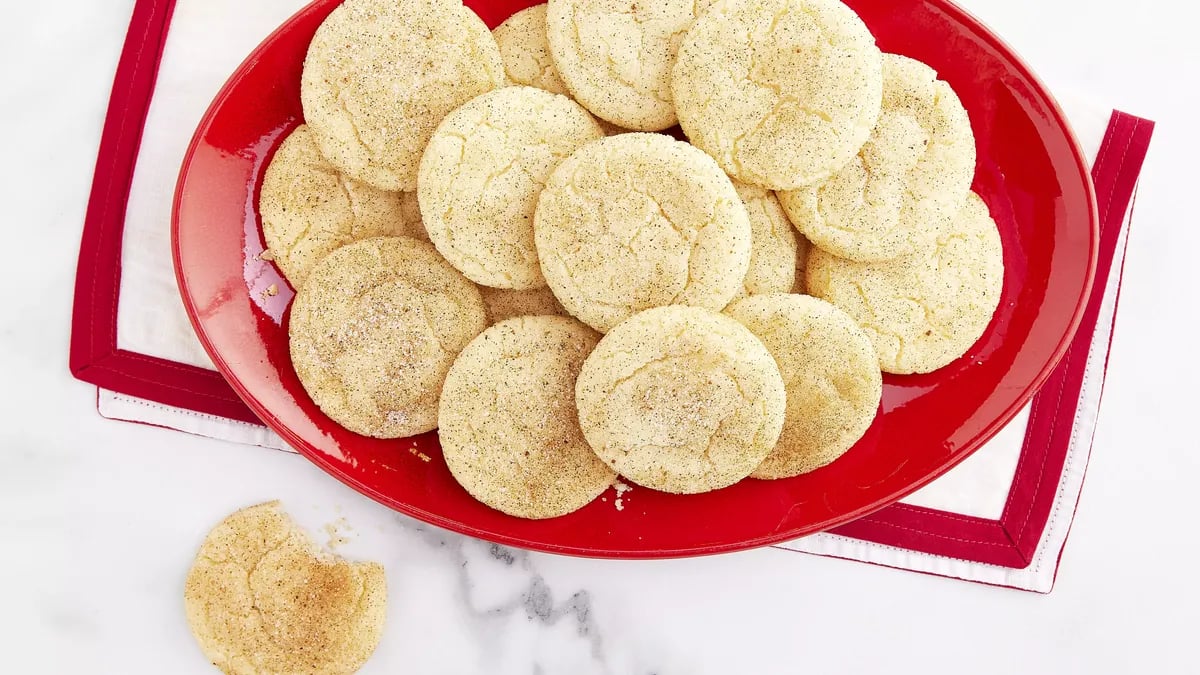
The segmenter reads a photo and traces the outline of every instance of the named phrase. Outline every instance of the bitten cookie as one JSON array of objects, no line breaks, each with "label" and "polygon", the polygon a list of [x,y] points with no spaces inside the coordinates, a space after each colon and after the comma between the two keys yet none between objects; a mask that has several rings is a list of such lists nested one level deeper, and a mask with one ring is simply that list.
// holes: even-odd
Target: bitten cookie
[{"label": "bitten cookie", "polygon": [[548,43],[546,18],[548,6],[544,3],[522,10],[512,15],[492,31],[499,48],[509,80],[514,84],[537,87],[555,94],[569,95],[566,85],[562,81],[554,64]]},{"label": "bitten cookie", "polygon": [[735,300],[750,295],[791,292],[796,285],[798,245],[796,234],[774,194],[769,190],[735,181],[734,186],[747,209],[752,235],[751,255],[748,270]]},{"label": "bitten cookie", "polygon": [[882,94],[881,54],[870,32],[854,12],[837,0],[720,0],[700,15],[685,35],[673,71],[671,86],[679,122],[690,141],[714,157],[734,179],[772,189],[793,189],[825,179],[850,161],[862,147],[879,117]]},{"label": "bitten cookie", "polygon": [[533,218],[539,195],[550,172],[578,147],[605,135],[588,112],[570,99],[532,87],[512,85],[477,97],[450,113],[436,129],[423,155],[419,169],[418,196],[425,229],[440,253],[469,279],[487,287],[524,289],[545,286],[534,242]]},{"label": "bitten cookie", "polygon": [[414,228],[404,210],[399,193],[383,191],[342,175],[322,157],[307,126],[301,125],[285,139],[275,153],[265,173],[260,193],[259,206],[265,242],[280,270],[294,288],[299,288],[314,264],[334,250],[353,241],[386,235],[409,235]]},{"label": "bitten cookie", "polygon": [[697,493],[726,487],[748,476],[773,449],[782,429],[785,412],[785,391],[778,367],[763,343],[737,321],[718,313],[694,307],[672,306],[647,310],[624,321],[606,335],[585,362],[576,385],[576,400],[583,433],[596,454],[619,474],[643,486],[672,493]]},{"label": "bitten cookie", "polygon": [[446,373],[460,350],[487,326],[486,313],[478,289],[447,263],[429,244],[405,237],[367,239],[336,250],[315,266],[293,302],[289,327],[289,344],[293,365],[302,385],[321,410],[336,422],[356,433],[381,438],[408,437],[436,427],[438,401]]},{"label": "bitten cookie", "polygon": [[807,283],[809,292],[840,307],[858,322],[874,344],[883,371],[896,374],[925,373],[941,368],[963,355],[981,337],[999,304],[1004,274],[1003,252],[998,230],[982,200],[973,192],[931,251],[880,263],[863,263],[844,260],[814,247],[808,263]]},{"label": "bitten cookie", "polygon": [[671,98],[671,71],[681,38],[705,3],[688,0],[623,1],[615,0],[549,0],[546,18],[548,43],[558,72],[574,97],[594,114],[613,124],[632,130],[657,131],[673,126],[677,120]]},{"label": "bitten cookie", "polygon": [[495,324],[510,318],[525,316],[541,316],[545,315],[564,316],[569,315],[558,301],[548,287],[524,290],[500,289],[479,287],[491,323]]},{"label": "bitten cookie", "polygon": [[904,56],[884,55],[883,102],[880,120],[859,155],[825,182],[778,194],[792,223],[814,244],[840,257],[862,261],[886,260],[929,249],[964,202],[975,172],[976,148],[968,115],[952,88],[928,66]]},{"label": "bitten cookie", "polygon": [[496,42],[483,22],[457,0],[348,0],[329,15],[316,32],[309,46],[302,73],[301,94],[304,115],[325,158],[347,175],[385,190],[415,190],[418,162],[432,132],[446,114],[471,98],[505,84],[504,67]]},{"label": "bitten cookie", "polygon": [[543,274],[559,301],[572,315],[603,332],[642,309],[678,303],[718,310],[724,308],[740,288],[750,262],[751,236],[748,214],[731,182],[710,157],[689,145],[659,134],[631,133],[601,139],[583,146],[556,168],[540,197],[535,216],[535,240]]},{"label": "bitten cookie", "polygon": [[276,501],[241,509],[218,524],[205,539],[188,574],[184,590],[184,603],[188,624],[205,656],[222,672],[232,675],[251,675],[259,673],[309,673],[323,675],[350,675],[363,666],[378,645],[384,626],[387,596],[385,572],[379,563],[352,563],[333,556],[318,554],[310,539],[282,511]]},{"label": "bitten cookie", "polygon": [[836,460],[860,439],[875,418],[882,395],[882,378],[876,354],[870,340],[849,315],[831,304],[813,297],[790,294],[773,294],[749,297],[731,305],[725,312],[744,325],[763,342],[778,364],[785,385],[787,401],[785,422],[778,443],[751,476],[766,479],[787,478],[812,471]]},{"label": "bitten cookie", "polygon": [[616,475],[591,451],[580,430],[573,390],[581,365],[600,337],[584,324],[567,317],[538,316],[516,318],[499,323],[480,334],[462,351],[448,374],[440,405],[438,431],[446,463],[457,481],[476,499],[511,516],[534,519],[557,517],[584,507],[611,485]]}]

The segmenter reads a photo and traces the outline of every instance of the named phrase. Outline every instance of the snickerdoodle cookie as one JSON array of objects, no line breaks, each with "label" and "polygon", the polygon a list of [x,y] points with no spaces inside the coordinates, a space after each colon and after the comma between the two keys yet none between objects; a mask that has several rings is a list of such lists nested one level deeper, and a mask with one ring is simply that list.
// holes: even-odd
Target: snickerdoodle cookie
[{"label": "snickerdoodle cookie", "polygon": [[765,345],[735,319],[697,307],[669,306],[640,312],[612,329],[585,361],[576,385],[576,399],[582,431],[596,454],[621,475],[640,485],[672,493],[695,493],[719,489],[747,477],[771,451],[779,437],[785,416],[785,389],[779,369]]},{"label": "snickerdoodle cookie", "polygon": [[220,671],[232,675],[255,675],[263,673],[310,673],[316,675],[350,675],[363,666],[378,645],[384,626],[387,596],[385,572],[379,563],[354,563],[318,553],[310,539],[290,520],[275,501],[245,508],[227,517],[210,532],[201,546],[185,582],[184,603],[188,625],[205,655]]},{"label": "snickerdoodle cookie", "polygon": [[478,289],[452,267],[428,244],[405,236],[363,240],[338,249],[316,265],[294,299],[289,326],[289,344],[293,365],[302,385],[321,410],[339,424],[356,433],[381,438],[405,437],[432,430],[436,425],[438,400],[447,370],[460,350],[486,327],[486,312]]},{"label": "snickerdoodle cookie", "polygon": [[679,122],[690,141],[714,157],[734,179],[772,189],[793,189],[825,179],[850,161],[865,143],[878,118],[882,99],[882,57],[870,32],[857,15],[838,0],[719,0],[697,18],[685,35],[674,66],[671,87]]},{"label": "snickerdoodle cookie", "polygon": [[301,80],[301,97],[305,120],[311,128],[323,155],[343,173],[387,191],[416,189],[418,161],[434,129],[446,114],[471,98],[505,84],[504,66],[494,38],[481,19],[457,0],[346,0],[325,19],[314,35],[307,52]]},{"label": "snickerdoodle cookie", "polygon": [[260,191],[259,206],[265,242],[279,268],[293,287],[300,287],[312,266],[335,249],[354,241],[378,236],[409,235],[420,229],[419,218],[414,224],[411,214],[406,213],[400,193],[384,191],[342,175],[321,156],[309,128],[302,124],[281,143],[267,168]]},{"label": "snickerdoodle cookie", "polygon": [[418,196],[425,229],[439,252],[468,278],[481,285],[502,288],[526,289],[545,286],[534,242],[534,212],[545,181],[556,166],[582,144],[605,137],[603,132],[589,113],[569,98],[532,87],[510,86],[481,95],[453,111],[438,125],[421,159],[418,177]]},{"label": "snickerdoodle cookie", "polygon": [[825,466],[842,455],[861,438],[876,416],[882,394],[882,377],[874,349],[868,337],[850,316],[830,303],[813,297],[793,294],[754,295],[732,304],[725,312],[744,325],[763,342],[778,364],[785,386],[787,399],[786,418],[778,443],[751,476],[769,479],[791,477]]},{"label": "snickerdoodle cookie", "polygon": [[580,367],[601,336],[573,318],[550,316],[526,316],[499,322],[474,339],[460,354],[448,374],[441,400],[438,431],[446,463],[457,481],[476,499],[509,515],[534,519],[562,516],[585,506],[611,485],[616,475],[591,450],[580,429],[573,391]]},{"label": "snickerdoodle cookie", "polygon": [[712,159],[694,147],[661,134],[631,133],[597,140],[578,149],[554,170],[540,197],[535,216],[535,240],[544,277],[567,312],[603,332],[642,309],[675,304],[696,306],[720,311],[741,288],[750,260],[751,234],[747,211],[731,182]]},{"label": "snickerdoodle cookie", "polygon": [[863,261],[886,260],[928,249],[964,202],[974,176],[976,152],[969,116],[951,87],[930,67],[904,56],[884,55],[883,104],[878,124],[856,158],[824,182],[778,195],[792,222],[813,244],[840,257]]},{"label": "snickerdoodle cookie", "polygon": [[998,305],[1003,285],[1004,269],[1003,252],[997,226],[981,198],[973,192],[931,250],[888,261],[873,263],[849,262],[814,247],[808,263],[807,282],[809,292],[840,307],[858,322],[874,344],[883,371],[896,374],[925,373],[941,368],[963,355],[983,334]]}]

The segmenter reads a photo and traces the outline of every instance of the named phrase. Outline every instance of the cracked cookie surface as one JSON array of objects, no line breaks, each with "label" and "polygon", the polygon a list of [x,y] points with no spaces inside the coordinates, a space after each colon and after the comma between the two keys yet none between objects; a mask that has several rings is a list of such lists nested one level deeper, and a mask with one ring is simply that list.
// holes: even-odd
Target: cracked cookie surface
[{"label": "cracked cookie surface", "polygon": [[774,293],[789,293],[796,287],[797,271],[800,267],[798,260],[798,238],[796,233],[773,192],[759,187],[734,181],[734,187],[746,207],[751,228],[751,253],[749,266],[741,288],[735,296],[734,301],[747,296]]},{"label": "cracked cookie surface", "polygon": [[785,418],[785,390],[778,366],[762,342],[736,320],[718,313],[694,307],[672,306],[647,310],[618,325],[603,338],[584,363],[575,390],[581,428],[595,453],[619,474],[642,486],[673,493],[698,493],[726,487],[750,475],[776,444]]},{"label": "cracked cookie surface", "polygon": [[543,3],[522,10],[512,15],[492,31],[498,45],[509,80],[518,85],[537,87],[555,94],[569,95],[568,90],[559,75],[552,58],[548,41],[546,20],[547,6]]},{"label": "cracked cookie surface", "polygon": [[558,73],[575,98],[594,114],[611,123],[630,130],[657,131],[673,126],[676,120],[670,85],[671,71],[680,42],[697,14],[711,0],[549,0],[546,17],[548,42]]},{"label": "cracked cookie surface", "polygon": [[348,675],[358,670],[374,652],[383,631],[387,598],[385,572],[379,563],[354,563],[329,555],[319,555],[310,540],[273,501],[240,510],[226,518],[207,535],[188,574],[184,590],[184,603],[188,625],[206,657],[222,672],[232,675],[266,675],[280,673],[311,673],[315,675]]},{"label": "cracked cookie surface", "polygon": [[879,121],[859,155],[825,182],[778,194],[779,198],[797,229],[816,245],[840,257],[863,261],[886,260],[928,249],[961,207],[975,174],[976,148],[968,114],[951,87],[931,67],[903,56],[887,54],[883,57],[883,104]]},{"label": "cracked cookie surface", "polygon": [[[510,84],[530,86],[570,97],[571,93],[563,82],[554,64],[547,38],[546,16],[547,6],[543,3],[518,12],[492,31],[500,49]],[[625,133],[629,130],[598,117],[596,121],[607,136]]]},{"label": "cracked cookie surface", "polygon": [[535,240],[544,277],[567,312],[603,332],[642,309],[674,304],[697,306],[720,311],[740,289],[750,261],[751,235],[748,214],[731,182],[712,159],[694,147],[659,134],[629,133],[603,139],[583,146],[557,166],[540,197],[535,215]]},{"label": "cracked cookie surface", "polygon": [[305,119],[313,131],[323,155],[344,173],[381,189],[410,191],[416,188],[418,162],[433,130],[446,114],[471,98],[505,84],[504,66],[495,39],[479,17],[455,0],[348,0],[332,12],[315,33],[305,59],[301,83],[301,97]]},{"label": "cracked cookie surface", "polygon": [[868,337],[848,314],[827,302],[814,297],[790,294],[774,294],[749,297],[731,305],[725,312],[744,325],[763,342],[778,364],[786,390],[786,417],[779,440],[772,451],[751,475],[763,479],[785,478],[809,472],[833,462],[853,446],[869,428],[877,413],[882,393],[882,377],[875,351]]},{"label": "cracked cookie surface", "polygon": [[428,244],[405,236],[363,240],[338,249],[317,264],[293,301],[289,326],[289,348],[294,367],[302,385],[321,410],[339,424],[356,433],[379,438],[406,437],[431,430],[436,426],[438,401],[447,370],[461,349],[487,326],[486,312],[478,289],[449,264]]},{"label": "cracked cookie surface", "polygon": [[502,321],[482,333],[463,350],[449,372],[441,400],[438,431],[446,463],[456,480],[476,499],[511,516],[534,519],[549,518],[571,513],[591,502],[613,483],[615,475],[593,452],[582,435],[575,406],[574,387],[581,366],[601,336],[585,325],[569,317],[529,316]]},{"label": "cracked cookie surface", "polygon": [[883,371],[896,374],[927,373],[947,365],[967,352],[984,333],[999,303],[1004,277],[1003,251],[997,226],[982,199],[972,191],[960,211],[930,251],[883,262],[867,263],[848,261],[814,247],[808,262],[807,281],[809,292],[838,306],[856,320],[874,344]]},{"label": "cracked cookie surface", "polygon": [[534,241],[533,216],[543,186],[553,169],[577,148],[605,135],[586,109],[566,97],[532,87],[510,86],[481,95],[453,111],[438,125],[423,155],[419,169],[418,196],[425,229],[439,252],[468,278],[481,285],[502,288],[526,289],[545,286]]},{"label": "cracked cookie surface", "polygon": [[276,263],[293,288],[299,288],[313,265],[330,252],[348,243],[371,237],[409,235],[419,228],[419,222],[414,226],[404,208],[400,193],[384,191],[344,176],[322,157],[307,126],[301,124],[284,140],[274,154],[264,176],[259,199],[259,208],[265,242]]},{"label": "cracked cookie surface", "polygon": [[879,116],[882,94],[881,54],[866,26],[854,12],[837,0],[719,0],[697,18],[681,44],[673,72],[671,87],[680,124],[692,143],[711,154],[734,179],[776,190],[793,189],[825,179],[852,159],[866,141]]}]

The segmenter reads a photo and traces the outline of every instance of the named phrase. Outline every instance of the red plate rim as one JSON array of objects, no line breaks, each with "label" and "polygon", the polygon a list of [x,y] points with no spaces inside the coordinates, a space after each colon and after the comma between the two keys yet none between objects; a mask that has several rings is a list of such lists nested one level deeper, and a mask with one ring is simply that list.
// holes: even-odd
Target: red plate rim
[{"label": "red plate rim", "polygon": [[558,554],[625,559],[651,559],[696,556],[739,551],[770,545],[826,530],[884,508],[945,474],[972,454],[1010,422],[1043,385],[1068,350],[1079,325],[1091,293],[1096,272],[1099,231],[1098,210],[1090,169],[1080,144],[1067,117],[1049,90],[1017,52],[973,15],[949,0],[929,0],[1011,61],[1016,71],[1034,85],[1034,95],[1052,114],[1055,123],[1065,131],[1078,177],[1086,193],[1088,206],[1087,269],[1082,291],[1065,331],[1043,367],[1018,394],[1011,405],[933,471],[864,506],[806,527],[736,541],[685,548],[622,550],[554,545],[481,529],[408,504],[373,489],[335,466],[324,453],[313,451],[303,439],[275,417],[232,373],[230,367],[213,345],[200,320],[183,268],[179,243],[180,205],[196,150],[235,85],[258,60],[260,55],[301,17],[320,10],[324,0],[313,0],[270,33],[241,63],[217,93],[198,124],[183,159],[174,194],[171,217],[172,256],[176,277],[188,318],[205,351],[233,389],[264,423],[307,459],[354,490],[404,514],[449,530],[497,543]]}]

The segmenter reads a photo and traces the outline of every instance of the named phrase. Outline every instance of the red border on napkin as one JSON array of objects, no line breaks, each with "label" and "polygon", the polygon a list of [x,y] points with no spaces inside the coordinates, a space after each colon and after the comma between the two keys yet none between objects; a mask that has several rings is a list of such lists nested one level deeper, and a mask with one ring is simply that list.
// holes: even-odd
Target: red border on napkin
[{"label": "red border on napkin", "polygon": [[137,156],[174,5],[174,0],[137,0],[114,81],[86,213],[76,280],[69,367],[76,378],[111,390],[169,405],[248,422],[260,423],[222,377],[214,371],[119,349],[117,345],[117,316],[120,285],[122,237],[125,214]]},{"label": "red border on napkin", "polygon": [[[251,423],[261,423],[217,372],[117,348],[117,325],[124,219],[138,152],[174,5],[174,0],[137,0],[114,82],[84,224],[75,291],[69,368],[76,378],[113,391],[175,407]],[[1033,400],[1030,421],[1007,504],[999,521],[897,503],[832,531],[836,534],[915,551],[1014,568],[1028,567],[1044,531],[1068,449],[1088,354],[1120,232],[1153,131],[1153,122],[1114,111],[1092,173],[1099,205],[1101,234],[1095,285],[1078,332],[1058,368]]]}]

